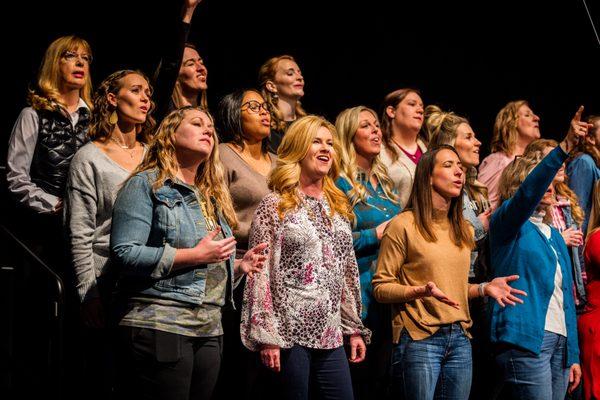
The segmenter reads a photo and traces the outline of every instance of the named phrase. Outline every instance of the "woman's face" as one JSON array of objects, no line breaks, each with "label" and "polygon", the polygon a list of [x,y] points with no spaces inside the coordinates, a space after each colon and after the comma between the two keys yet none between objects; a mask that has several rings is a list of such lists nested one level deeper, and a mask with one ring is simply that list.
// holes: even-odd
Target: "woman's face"
[{"label": "woman's face", "polygon": [[150,110],[151,102],[150,103],[151,95],[149,85],[145,78],[137,74],[132,73],[121,78],[121,86],[116,95],[109,93],[109,101],[115,106],[119,121],[123,121],[135,124],[143,124],[146,120],[148,111]]},{"label": "woman's face", "polygon": [[194,109],[186,112],[182,121],[175,133],[174,142],[177,154],[186,156],[186,158],[197,158],[203,161],[208,159],[213,150],[215,142],[215,132],[213,122],[207,114],[199,110]]},{"label": "woman's face", "polygon": [[520,138],[524,139],[525,143],[529,143],[541,137],[540,133],[539,124],[540,118],[536,115],[533,112],[529,106],[524,103],[518,110],[517,114],[518,116],[517,124],[517,128]]},{"label": "woman's face", "polygon": [[382,135],[377,118],[370,111],[361,111],[359,115],[359,126],[352,140],[356,153],[371,162],[381,152],[381,145]]},{"label": "woman's face", "polygon": [[456,137],[454,146],[458,153],[463,166],[468,167],[474,167],[478,166],[480,161],[479,152],[481,142],[475,138],[475,134],[469,124],[465,123],[461,123],[457,128],[456,133]]},{"label": "woman's face", "polygon": [[589,130],[588,140],[598,148],[600,148],[600,119],[594,122],[593,127]]},{"label": "woman's face", "polygon": [[87,76],[88,78],[91,60],[91,56],[83,49],[79,47],[72,50],[63,52],[59,62],[59,66],[61,83],[68,89],[80,89],[84,87]]},{"label": "woman's face", "polygon": [[199,92],[207,90],[207,69],[204,64],[202,59],[197,51],[193,48],[185,47],[184,53],[178,77],[178,81],[185,91]]},{"label": "woman's face", "polygon": [[279,97],[289,99],[298,100],[304,96],[304,79],[297,63],[288,59],[282,59],[277,63],[275,75],[273,81],[275,91]]},{"label": "woman's face", "polygon": [[463,185],[463,172],[461,162],[458,156],[453,151],[446,149],[442,149],[436,154],[434,166],[430,180],[433,192],[434,191],[444,198],[448,199],[458,197],[461,193]]},{"label": "woman's face", "polygon": [[258,93],[254,91],[248,91],[244,93],[241,108],[241,125],[244,136],[253,141],[261,141],[269,136],[270,132],[270,114],[267,109],[267,106],[262,96]]},{"label": "woman's face", "polygon": [[390,106],[386,110],[386,114],[393,120],[392,123],[393,124],[400,128],[415,131],[419,131],[423,123],[423,118],[424,108],[422,99],[416,92],[409,92],[401,102],[394,108]]},{"label": "woman's face", "polygon": [[306,156],[300,161],[301,175],[311,181],[322,179],[328,174],[333,162],[333,156],[334,152],[333,143],[333,137],[331,132],[325,127],[320,127],[308,150]]}]

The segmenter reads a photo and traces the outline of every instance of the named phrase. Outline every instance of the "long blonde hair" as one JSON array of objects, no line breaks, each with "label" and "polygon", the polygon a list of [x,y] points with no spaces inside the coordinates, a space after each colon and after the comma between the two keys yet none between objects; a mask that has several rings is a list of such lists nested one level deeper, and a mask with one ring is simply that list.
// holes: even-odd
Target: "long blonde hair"
[{"label": "long blonde hair", "polygon": [[[359,106],[346,109],[339,114],[335,122],[335,126],[340,139],[340,152],[341,176],[348,180],[353,188],[347,193],[352,207],[361,202],[366,203],[369,196],[367,188],[363,185],[359,179],[361,172],[358,170],[356,162],[356,151],[353,142],[354,137],[359,127],[360,120],[360,113],[364,111],[371,113],[376,120],[378,120],[377,113],[373,110],[364,106]],[[394,203],[399,203],[398,197],[394,190],[394,185],[385,166],[378,155],[373,160],[371,166],[371,175],[376,177],[383,190],[386,197]]]},{"label": "long blonde hair", "polygon": [[268,188],[282,196],[278,208],[278,215],[281,220],[288,211],[297,209],[301,202],[299,189],[301,170],[300,163],[306,156],[320,127],[326,127],[332,134],[334,143],[334,149],[331,153],[332,159],[332,166],[328,173],[323,180],[323,193],[331,208],[331,216],[337,213],[353,222],[354,218],[350,204],[344,193],[334,184],[339,175],[339,168],[337,134],[334,126],[322,117],[310,115],[296,120],[289,128],[278,149],[278,157],[276,167],[272,170],[268,179]]},{"label": "long blonde hair", "polygon": [[[565,182],[558,182],[554,184],[556,194],[567,198],[570,204],[572,216],[577,225],[581,226],[584,220],[585,213],[579,204],[579,200],[576,194],[568,185],[568,178],[565,174]],[[529,144],[524,151],[523,158],[527,160],[530,159],[538,164],[544,157],[544,151],[548,148],[555,148],[560,145],[557,141],[549,139],[537,139]]]},{"label": "long blonde hair", "polygon": [[502,152],[508,155],[512,155],[517,142],[518,134],[518,109],[524,105],[529,105],[527,101],[523,100],[518,100],[507,103],[498,113],[495,120],[491,145],[491,152]]},{"label": "long blonde hair", "polygon": [[[110,122],[110,117],[116,108],[108,100],[108,93],[117,94],[123,86],[123,79],[130,74],[135,74],[140,76],[148,82],[151,91],[153,91],[148,79],[141,71],[129,70],[120,70],[109,75],[99,86],[94,95],[94,111],[91,118],[89,133],[90,138],[93,140],[99,139],[104,140],[109,139],[114,129],[115,125]],[[137,133],[138,140],[144,143],[148,142],[152,131],[156,124],[152,116],[155,106],[154,102],[150,101],[150,105],[147,114],[145,122],[141,124],[137,125],[138,132]]]},{"label": "long blonde hair", "polygon": [[[79,49],[91,56],[91,48],[87,41],[76,36],[71,35],[61,37],[53,41],[46,50],[42,63],[39,70],[37,82],[37,89],[29,91],[28,98],[28,103],[36,110],[44,110],[55,111],[59,109],[59,106],[65,107],[61,100],[61,95],[59,89],[61,79],[60,62],[65,52]],[[84,85],[80,90],[80,97],[91,109],[92,105],[92,84],[89,72],[85,77],[85,81]]]},{"label": "long blonde hair", "polygon": [[[197,110],[206,114],[211,120],[213,119],[207,111],[197,107],[188,106],[176,110],[167,115],[159,126],[148,148],[145,158],[133,174],[144,171],[155,170],[159,173],[153,185],[154,191],[162,186],[167,179],[175,180],[179,167],[176,156],[175,135],[186,114],[192,110]],[[231,228],[237,227],[237,220],[231,196],[225,178],[225,172],[218,153],[218,137],[215,133],[213,150],[209,156],[198,168],[195,179],[195,185],[199,192],[208,198],[207,205],[207,210],[211,215],[217,211],[222,213]]]},{"label": "long blonde hair", "polygon": [[[415,180],[405,211],[412,211],[414,218],[416,227],[420,234],[429,242],[436,242],[437,238],[432,228],[434,217],[434,209],[432,195],[431,179],[436,162],[437,154],[443,150],[450,150],[458,156],[457,152],[452,146],[446,145],[441,145],[424,153],[417,166],[415,172]],[[454,244],[459,247],[466,247],[472,249],[475,247],[474,238],[470,225],[464,217],[462,209],[463,200],[462,191],[458,196],[451,199],[447,217],[450,224],[450,237]]]},{"label": "long blonde hair", "polygon": [[[469,124],[467,119],[452,112],[443,112],[440,107],[433,105],[425,107],[424,118],[424,129],[430,138],[429,148],[434,148],[443,145],[455,146],[457,135],[457,129],[462,124]],[[477,180],[477,168],[474,166],[468,168],[466,174],[465,189],[470,199],[476,202],[479,212],[483,211],[489,208],[489,204],[488,191],[486,186]]]},{"label": "long blonde hair", "polygon": [[[284,121],[282,112],[277,108],[277,96],[266,88],[268,81],[274,81],[277,70],[278,63],[282,60],[289,60],[293,62],[296,62],[292,56],[288,55],[281,55],[269,59],[260,67],[258,81],[262,96],[266,101],[271,112],[271,127],[278,131],[284,131],[287,123]],[[302,107],[300,101],[296,101],[295,113],[298,118],[308,115]]]}]

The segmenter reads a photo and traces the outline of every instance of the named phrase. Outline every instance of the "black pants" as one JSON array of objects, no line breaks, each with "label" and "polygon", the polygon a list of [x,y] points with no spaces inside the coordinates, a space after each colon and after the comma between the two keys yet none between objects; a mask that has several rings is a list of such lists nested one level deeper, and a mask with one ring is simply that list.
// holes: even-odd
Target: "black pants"
[{"label": "black pants", "polygon": [[218,377],[222,356],[222,337],[196,338],[150,329],[125,327],[120,327],[120,373],[119,396],[123,399],[206,400],[211,398]]}]

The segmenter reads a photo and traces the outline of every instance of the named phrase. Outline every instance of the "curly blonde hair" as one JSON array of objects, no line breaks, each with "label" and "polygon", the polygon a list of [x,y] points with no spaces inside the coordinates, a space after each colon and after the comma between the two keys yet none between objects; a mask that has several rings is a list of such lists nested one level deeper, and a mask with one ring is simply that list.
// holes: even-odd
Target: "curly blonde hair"
[{"label": "curly blonde hair", "polygon": [[[176,110],[167,115],[159,126],[148,148],[145,158],[133,174],[149,170],[157,170],[158,174],[153,186],[155,190],[162,186],[167,179],[175,180],[179,167],[178,161],[176,156],[175,135],[187,113],[194,110],[204,113],[213,121],[212,117],[206,110],[196,107],[187,106]],[[195,186],[201,193],[211,200],[207,202],[207,211],[213,215],[217,210],[224,216],[230,227],[237,228],[237,219],[232,200],[225,178],[225,170],[220,160],[218,148],[218,136],[214,134],[214,145],[210,155],[198,168],[195,179]]]},{"label": "curly blonde hair", "polygon": [[524,105],[530,106],[528,102],[524,100],[518,100],[507,103],[498,113],[495,120],[491,145],[491,152],[502,152],[508,155],[512,155],[517,142],[518,134],[517,124],[518,122],[518,110]]},{"label": "curly blonde hair", "polygon": [[[424,118],[424,129],[430,138],[429,148],[434,148],[443,145],[455,146],[457,135],[457,129],[463,123],[469,125],[469,120],[452,112],[444,112],[440,107],[433,105],[425,107]],[[465,189],[470,199],[474,200],[477,205],[479,211],[486,210],[490,206],[487,187],[477,180],[477,170],[475,166],[467,168]]]},{"label": "curly blonde hair", "polygon": [[291,210],[297,209],[301,202],[299,188],[301,171],[300,162],[304,159],[310,148],[319,128],[325,127],[332,133],[334,144],[334,150],[331,154],[333,163],[331,168],[323,180],[323,193],[331,208],[331,216],[337,213],[353,223],[354,217],[349,201],[343,192],[334,184],[339,175],[339,162],[338,158],[339,146],[335,126],[320,116],[308,115],[297,120],[290,126],[278,149],[278,157],[276,167],[272,170],[268,179],[268,188],[282,196],[278,208],[279,219],[283,219],[286,213]]},{"label": "curly blonde hair", "polygon": [[[292,56],[286,55],[281,55],[269,59],[260,67],[258,79],[262,96],[266,101],[271,112],[271,128],[278,131],[284,131],[287,125],[286,121],[284,121],[282,112],[278,109],[276,96],[266,88],[267,82],[270,81],[274,81],[278,65],[281,60],[289,60],[293,62],[296,62]],[[295,113],[298,118],[308,115],[302,107],[300,101],[296,102]]]},{"label": "curly blonde hair", "polygon": [[[42,63],[39,70],[37,82],[37,89],[29,91],[28,98],[28,103],[36,110],[42,110],[55,111],[65,106],[62,102],[59,90],[59,86],[61,78],[60,65],[60,61],[65,52],[79,50],[84,51],[91,56],[91,48],[87,41],[76,36],[71,35],[61,37],[53,41],[46,50]],[[80,97],[91,109],[92,103],[92,84],[89,72],[85,77],[85,81],[84,85],[80,90]]]},{"label": "curly blonde hair", "polygon": [[[89,135],[92,140],[106,140],[110,138],[116,125],[110,123],[110,116],[117,109],[108,100],[108,93],[116,95],[123,86],[123,78],[129,75],[134,74],[139,75],[148,82],[151,92],[152,88],[147,77],[142,72],[133,70],[120,70],[109,75],[100,85],[97,89],[94,95],[94,111],[91,117]],[[144,143],[148,142],[156,123],[152,116],[155,106],[154,102],[150,101],[150,106],[148,110],[145,122],[137,126],[138,131],[137,134],[138,140]]]},{"label": "curly blonde hair", "polygon": [[[367,188],[360,182],[359,177],[361,174],[357,167],[356,160],[356,151],[353,142],[354,137],[359,127],[360,120],[360,113],[364,111],[371,113],[378,122],[376,111],[364,106],[356,106],[358,107],[349,108],[341,112],[336,119],[335,126],[340,139],[340,150],[341,176],[348,180],[353,188],[347,193],[352,207],[361,202],[366,203],[368,199],[369,195]],[[375,176],[382,188],[386,197],[393,202],[399,204],[399,200],[397,195],[394,191],[394,185],[389,175],[386,167],[378,155],[373,160],[371,166],[371,175]]]}]

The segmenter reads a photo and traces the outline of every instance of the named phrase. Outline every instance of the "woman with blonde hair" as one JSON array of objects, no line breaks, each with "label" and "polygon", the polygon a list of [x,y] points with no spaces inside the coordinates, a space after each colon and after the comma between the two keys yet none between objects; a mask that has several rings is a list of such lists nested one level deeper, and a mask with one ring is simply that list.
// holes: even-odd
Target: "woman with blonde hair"
[{"label": "woman with blonde hair", "polygon": [[517,276],[501,277],[479,285],[468,283],[471,250],[474,246],[473,229],[463,216],[462,210],[463,172],[460,159],[455,149],[447,145],[440,145],[424,154],[416,169],[415,180],[407,208],[390,222],[383,236],[373,287],[375,299],[381,302],[392,304],[392,322],[394,347],[392,362],[392,379],[404,399],[432,399],[437,396],[454,399],[467,399],[470,393],[472,364],[469,330],[471,323],[468,301],[473,298],[491,295],[501,306],[523,302],[516,295],[525,293],[511,288],[507,283],[516,280]]},{"label": "woman with blonde hair", "polygon": [[419,91],[411,88],[404,88],[392,92],[385,96],[382,107],[381,126],[383,137],[383,147],[381,153],[381,160],[387,168],[389,175],[393,182],[400,199],[401,206],[406,206],[412,188],[416,166],[422,155],[426,152],[429,139],[422,129],[424,106]]},{"label": "woman with blonde hair", "polygon": [[307,116],[299,119],[291,125],[280,146],[276,168],[270,174],[269,187],[273,192],[265,197],[257,208],[250,233],[251,245],[264,242],[269,244],[268,260],[263,271],[247,280],[242,311],[241,337],[244,345],[251,350],[260,352],[262,362],[269,368],[279,373],[283,386],[282,398],[309,399],[309,380],[315,384],[319,393],[327,398],[352,399],[352,388],[348,364],[343,346],[344,342],[350,345],[350,362],[360,363],[365,357],[365,344],[371,335],[360,320],[361,308],[360,291],[356,258],[354,254],[350,222],[353,218],[351,207],[344,193],[334,185],[339,169],[335,127],[321,117]]},{"label": "woman with blonde hair", "polygon": [[217,138],[211,116],[201,109],[186,107],[170,113],[160,125],[142,163],[120,191],[115,202],[111,233],[111,248],[113,260],[120,269],[119,289],[122,309],[119,315],[123,386],[125,396],[159,399],[209,399],[215,386],[221,363],[223,332],[221,324],[222,307],[232,303],[233,284],[243,273],[259,272],[265,257],[259,254],[267,246],[263,243],[248,250],[242,259],[235,259],[235,241],[230,230],[238,223],[219,158]]},{"label": "woman with blonde hair", "polygon": [[600,274],[600,181],[596,181],[594,187],[591,208],[591,214],[589,220],[587,237],[584,251],[587,279],[586,289],[588,301],[582,314],[578,320],[578,327],[581,355],[584,399],[600,399]]},{"label": "woman with blonde hair", "polygon": [[566,394],[578,386],[581,373],[579,365],[579,354],[572,271],[568,250],[560,233],[544,221],[544,213],[553,201],[552,183],[570,153],[587,132],[588,124],[580,120],[584,107],[580,107],[571,121],[570,128],[562,142],[540,161],[527,157],[519,158],[504,170],[500,190],[502,203],[492,215],[490,226],[490,257],[494,275],[517,274],[522,278],[514,285],[529,294],[526,302],[517,309],[501,308],[494,304],[490,307],[491,319],[491,340],[495,348],[495,358],[510,398],[521,399],[564,399]]},{"label": "woman with blonde hair", "polygon": [[335,184],[346,194],[352,207],[355,219],[352,227],[354,248],[356,254],[359,272],[362,303],[362,319],[367,327],[373,332],[371,343],[368,347],[369,357],[365,362],[351,369],[354,390],[356,399],[385,396],[391,347],[391,332],[389,324],[389,306],[374,302],[371,283],[379,251],[379,245],[385,228],[391,219],[400,212],[401,208],[393,183],[380,159],[382,136],[376,112],[364,106],[358,106],[341,111],[336,120],[336,129],[340,139],[340,153],[341,173]]},{"label": "woman with blonde hair", "polygon": [[126,70],[113,73],[105,79],[96,91],[89,135],[93,139],[75,154],[71,163],[65,198],[65,226],[67,230],[72,264],[74,270],[75,286],[80,304],[80,316],[85,328],[83,350],[86,361],[86,374],[98,378],[99,385],[92,395],[96,398],[106,398],[111,396],[113,380],[112,349],[110,338],[109,309],[116,282],[116,274],[110,263],[109,239],[113,207],[118,190],[143,158],[149,132],[153,127],[151,95],[152,91],[147,79],[141,72]]},{"label": "woman with blonde hair", "polygon": [[479,170],[479,179],[487,187],[492,210],[499,206],[499,182],[503,169],[518,155],[522,155],[527,145],[540,137],[539,123],[540,119],[531,109],[528,102],[524,100],[518,100],[507,103],[497,114],[494,126],[491,148],[492,153],[482,161]]},{"label": "woman with blonde hair", "polygon": [[569,185],[577,195],[581,207],[585,213],[583,222],[581,226],[585,237],[588,230],[588,220],[591,210],[591,206],[595,200],[593,196],[593,190],[595,182],[600,179],[600,116],[596,115],[591,115],[587,119],[589,126],[589,130],[584,140],[580,141],[576,151],[572,158],[567,163],[567,175],[569,179]]},{"label": "woman with blonde hair", "polygon": [[269,59],[260,67],[258,80],[262,95],[268,104],[271,115],[271,135],[269,139],[269,151],[276,154],[279,146],[286,131],[290,124],[298,118],[307,115],[301,105],[300,100],[304,95],[304,79],[299,67],[294,58],[288,55],[281,55]]}]

